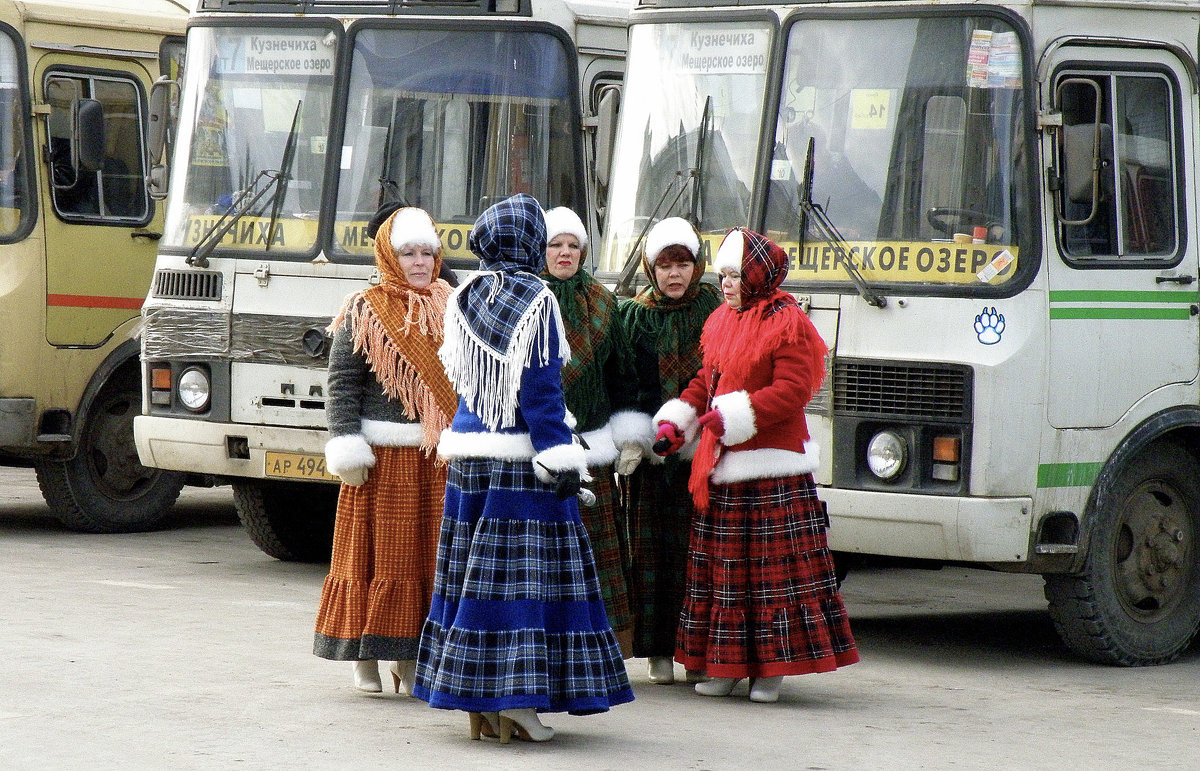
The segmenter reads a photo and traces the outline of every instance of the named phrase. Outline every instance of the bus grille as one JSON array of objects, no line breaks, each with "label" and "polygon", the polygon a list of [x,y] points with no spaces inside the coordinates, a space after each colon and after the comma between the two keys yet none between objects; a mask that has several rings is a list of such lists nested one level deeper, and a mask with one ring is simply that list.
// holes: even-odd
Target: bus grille
[{"label": "bus grille", "polygon": [[833,398],[834,412],[873,415],[899,418],[965,421],[970,420],[972,408],[972,373],[969,367],[949,365],[909,363],[905,364],[837,360],[834,366]]},{"label": "bus grille", "polygon": [[220,300],[222,291],[222,274],[218,272],[205,272],[162,269],[155,272],[152,294],[154,298],[171,299],[204,300]]}]

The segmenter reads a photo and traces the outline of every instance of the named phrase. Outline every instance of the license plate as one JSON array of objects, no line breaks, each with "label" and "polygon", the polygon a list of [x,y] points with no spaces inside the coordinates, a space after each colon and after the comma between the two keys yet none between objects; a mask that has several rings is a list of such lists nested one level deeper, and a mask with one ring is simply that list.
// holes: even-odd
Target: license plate
[{"label": "license plate", "polygon": [[325,458],[320,455],[266,451],[264,474],[269,477],[339,482],[339,478],[326,470]]}]

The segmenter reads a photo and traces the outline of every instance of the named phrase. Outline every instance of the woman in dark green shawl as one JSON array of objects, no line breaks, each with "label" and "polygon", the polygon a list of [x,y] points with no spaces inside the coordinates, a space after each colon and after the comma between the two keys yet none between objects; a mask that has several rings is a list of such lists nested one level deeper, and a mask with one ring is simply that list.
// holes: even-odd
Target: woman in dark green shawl
[{"label": "woman in dark green shawl", "polygon": [[613,465],[618,455],[610,424],[616,403],[628,402],[632,375],[622,370],[624,342],[617,312],[618,299],[580,266],[587,252],[587,232],[579,217],[567,207],[557,207],[545,213],[547,228],[546,268],[542,277],[558,300],[572,357],[562,370],[562,385],[566,404],[576,421],[575,429],[582,437],[586,447],[587,465],[593,480],[587,485],[597,497],[594,505],[579,507],[592,546],[608,618],[625,657],[632,655],[632,619],[627,587],[628,555],[623,518],[618,508]]},{"label": "woman in dark green shawl", "polygon": [[[626,479],[626,512],[631,554],[630,588],[634,620],[633,656],[648,658],[650,682],[666,684],[674,682],[673,662],[676,629],[683,600],[687,551],[693,510],[688,481],[695,442],[690,440],[680,452],[664,459],[652,453],[655,431],[651,418],[664,403],[679,396],[700,368],[699,338],[707,317],[722,302],[715,286],[700,281],[706,267],[697,231],[684,219],[675,217],[659,221],[647,235],[642,264],[650,285],[620,305],[619,314],[637,388],[629,409],[613,422],[614,439],[620,452],[616,471]],[[700,680],[702,673],[687,672],[689,682]]]}]

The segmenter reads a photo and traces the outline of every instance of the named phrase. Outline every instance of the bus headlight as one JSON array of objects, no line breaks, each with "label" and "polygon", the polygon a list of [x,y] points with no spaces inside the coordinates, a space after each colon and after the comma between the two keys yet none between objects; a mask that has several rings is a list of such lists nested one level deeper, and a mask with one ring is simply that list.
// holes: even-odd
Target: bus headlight
[{"label": "bus headlight", "polygon": [[179,378],[177,392],[180,403],[190,411],[199,412],[207,408],[210,400],[211,390],[209,378],[205,371],[197,367],[192,367],[185,370]]},{"label": "bus headlight", "polygon": [[866,456],[867,464],[871,472],[880,479],[887,481],[896,478],[904,469],[907,463],[908,448],[904,438],[892,431],[881,431],[872,437],[867,447]]}]

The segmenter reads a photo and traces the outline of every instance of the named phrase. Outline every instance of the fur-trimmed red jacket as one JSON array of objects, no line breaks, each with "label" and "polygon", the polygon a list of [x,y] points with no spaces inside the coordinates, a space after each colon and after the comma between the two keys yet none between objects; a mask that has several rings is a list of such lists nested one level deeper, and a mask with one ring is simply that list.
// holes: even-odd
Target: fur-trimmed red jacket
[{"label": "fur-trimmed red jacket", "polygon": [[819,463],[818,446],[809,438],[804,409],[823,381],[826,346],[806,314],[793,304],[768,318],[728,325],[736,311],[724,305],[716,310],[706,325],[706,333],[725,322],[725,331],[737,330],[732,339],[706,342],[702,368],[678,399],[667,402],[653,418],[655,424],[670,420],[690,438],[696,434],[698,417],[712,408],[720,412],[725,432],[719,439],[720,456],[709,480],[715,484],[798,475],[815,471]]}]

